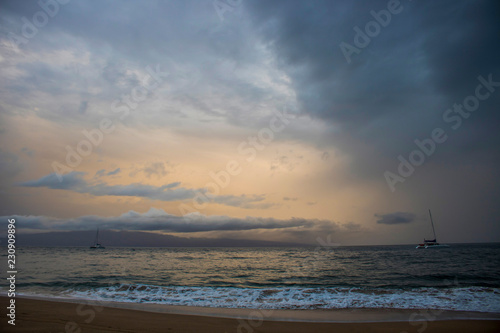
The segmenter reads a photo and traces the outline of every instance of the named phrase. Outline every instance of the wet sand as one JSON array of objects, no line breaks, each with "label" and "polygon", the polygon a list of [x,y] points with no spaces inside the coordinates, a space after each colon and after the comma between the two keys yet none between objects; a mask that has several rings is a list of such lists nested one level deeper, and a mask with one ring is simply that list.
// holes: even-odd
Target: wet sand
[{"label": "wet sand", "polygon": [[1,332],[179,332],[229,333],[252,332],[334,332],[338,333],[349,332],[427,332],[500,332],[500,314],[426,310],[356,309],[328,310],[264,310],[207,308],[128,303],[98,303],[25,298],[16,297],[16,326],[9,325],[6,313],[9,299],[5,297],[0,297],[0,302],[2,317],[0,323]]}]

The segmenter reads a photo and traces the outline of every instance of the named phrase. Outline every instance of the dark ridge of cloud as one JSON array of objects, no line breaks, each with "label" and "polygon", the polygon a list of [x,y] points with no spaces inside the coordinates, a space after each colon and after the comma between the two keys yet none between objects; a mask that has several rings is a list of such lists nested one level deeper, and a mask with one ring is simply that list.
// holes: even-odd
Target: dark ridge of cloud
[{"label": "dark ridge of cloud", "polygon": [[155,200],[168,201],[175,201],[193,198],[196,194],[196,190],[181,188],[175,188],[181,183],[177,182],[168,184],[159,187],[137,183],[126,185],[108,185],[102,182],[95,184],[90,184],[82,178],[86,173],[73,171],[67,174],[62,175],[62,181],[60,181],[55,173],[50,174],[39,179],[22,183],[19,185],[26,187],[44,187],[52,189],[61,189],[68,190],[80,193],[88,193],[97,196],[103,196],[107,195],[114,196],[124,196],[143,197]]},{"label": "dark ridge of cloud", "polygon": [[313,219],[293,218],[286,220],[280,220],[272,218],[260,218],[256,217],[236,218],[225,216],[207,216],[196,213],[180,216],[168,214],[164,210],[151,208],[147,213],[140,213],[131,211],[115,217],[104,217],[92,215],[69,219],[61,219],[42,216],[22,216],[16,215],[5,217],[2,221],[14,218],[16,222],[16,226],[21,229],[40,230],[94,230],[98,227],[106,229],[121,230],[159,231],[185,233],[216,231],[243,231],[261,229],[283,229],[299,227],[312,227],[316,224],[325,224],[329,221],[317,220]]},{"label": "dark ridge of cloud", "polygon": [[[79,191],[87,187],[87,182],[82,178],[86,173],[74,171],[67,174],[61,176],[62,180],[60,182],[56,173],[52,173],[35,180],[28,181],[20,183],[19,186],[28,187],[44,187],[52,189],[59,189]],[[100,173],[105,170],[99,170],[96,174],[102,174]]]},{"label": "dark ridge of cloud", "polygon": [[108,172],[107,173],[105,169],[102,169],[98,170],[94,176],[95,178],[99,178],[105,175],[108,176],[116,175],[117,174],[121,172],[121,169],[119,168],[116,169]]},{"label": "dark ridge of cloud", "polygon": [[239,196],[231,195],[222,195],[211,198],[211,202],[225,205],[230,206],[243,208],[248,209],[266,209],[277,206],[279,204],[261,202],[265,200],[265,195],[246,195],[244,194]]},{"label": "dark ridge of cloud", "polygon": [[404,212],[393,212],[395,213],[383,214],[375,214],[374,216],[378,218],[377,222],[375,223],[382,224],[390,225],[399,224],[404,224],[413,222],[416,218],[416,215],[412,213]]},{"label": "dark ridge of cloud", "polygon": [[[74,171],[63,175],[60,182],[57,175],[53,173],[35,180],[20,183],[19,186],[28,187],[43,187],[51,189],[56,189],[67,190],[79,193],[86,193],[97,196],[127,196],[148,198],[153,200],[168,201],[176,201],[189,199],[193,199],[196,195],[201,193],[207,197],[210,202],[230,206],[251,209],[266,209],[276,205],[271,203],[262,203],[266,198],[262,195],[255,195],[251,196],[245,195],[236,196],[232,195],[214,196],[208,194],[206,189],[187,189],[180,186],[181,182],[174,182],[161,186],[143,185],[145,184],[135,183],[127,185],[108,185],[102,182],[94,183],[89,183],[83,178],[86,173]],[[103,168],[96,173],[97,177],[101,176],[106,173]],[[107,173],[107,175],[119,173],[120,168]]]},{"label": "dark ridge of cloud", "polygon": [[[134,231],[122,231],[100,230],[100,242],[107,247],[248,247],[281,247],[304,246],[304,244],[293,242],[265,241],[261,240],[249,239],[213,238],[191,237],[181,237],[150,232]],[[47,232],[30,234],[24,233],[17,243],[20,246],[33,246],[42,247],[47,246],[54,247],[62,247],[89,246],[95,236],[95,230],[90,231],[73,231]],[[7,239],[0,237],[0,242],[6,244]]]},{"label": "dark ridge of cloud", "polygon": [[99,170],[95,173],[94,177],[99,178],[97,177],[101,177],[105,174],[106,170],[105,169],[101,169]]},{"label": "dark ridge of cloud", "polygon": [[121,169],[119,168],[116,169],[107,173],[108,176],[115,175],[121,172]]}]

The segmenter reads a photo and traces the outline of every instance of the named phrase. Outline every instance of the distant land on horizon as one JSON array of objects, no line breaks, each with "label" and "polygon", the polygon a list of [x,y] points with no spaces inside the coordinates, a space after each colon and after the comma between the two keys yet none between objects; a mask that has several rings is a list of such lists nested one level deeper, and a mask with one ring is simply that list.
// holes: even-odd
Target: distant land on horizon
[{"label": "distant land on horizon", "polygon": [[[104,230],[99,232],[100,236],[99,239],[103,246],[108,247],[295,247],[299,246],[302,247],[311,245],[297,243],[243,239],[215,238],[180,237],[169,235],[165,235],[136,231],[116,231]],[[95,231],[63,231],[61,232],[50,232],[44,233],[22,234],[17,234],[16,246],[20,247],[27,246],[53,247],[84,246],[91,246],[95,237]],[[5,237],[0,237],[0,244],[6,244]]]},{"label": "distant land on horizon", "polygon": [[[100,242],[106,247],[316,247],[312,244],[244,239],[218,238],[181,237],[137,231],[120,231],[104,230],[100,232]],[[19,247],[87,247],[92,245],[95,235],[95,231],[59,231],[55,232],[24,234],[18,234],[16,245]],[[369,246],[411,246],[416,244],[340,244],[339,247],[352,246],[358,247]],[[446,243],[451,245],[468,244],[498,244],[499,242],[487,242],[483,243],[474,242],[470,243]],[[2,235],[0,238],[0,246],[7,244],[6,237]],[[315,246],[322,246],[318,244]]]}]

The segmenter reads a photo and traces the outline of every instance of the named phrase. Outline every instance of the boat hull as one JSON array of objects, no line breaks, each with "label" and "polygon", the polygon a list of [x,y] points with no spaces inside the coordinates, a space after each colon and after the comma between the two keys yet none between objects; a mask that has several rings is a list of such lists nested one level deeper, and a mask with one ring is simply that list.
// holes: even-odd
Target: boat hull
[{"label": "boat hull", "polygon": [[436,249],[445,248],[449,248],[449,245],[441,244],[437,244],[439,245],[420,245],[416,246],[416,249]]}]

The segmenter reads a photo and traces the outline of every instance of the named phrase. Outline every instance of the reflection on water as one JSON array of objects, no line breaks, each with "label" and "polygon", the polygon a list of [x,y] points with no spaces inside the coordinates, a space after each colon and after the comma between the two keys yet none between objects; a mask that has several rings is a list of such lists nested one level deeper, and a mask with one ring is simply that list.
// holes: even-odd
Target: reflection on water
[{"label": "reflection on water", "polygon": [[[258,295],[250,299],[264,306],[282,301],[283,297],[292,297],[290,293],[283,294],[287,287],[295,293],[295,303],[305,306],[310,302],[329,305],[337,293],[344,300],[347,293],[356,292],[357,299],[366,298],[364,305],[369,304],[377,297],[384,301],[383,295],[406,292],[424,292],[454,302],[448,295],[464,291],[473,295],[488,293],[498,298],[498,289],[500,285],[500,246],[496,244],[482,245],[456,245],[447,249],[423,251],[416,251],[413,246],[391,246],[316,248],[111,248],[99,251],[84,248],[19,248],[17,258],[19,292],[56,295],[78,295],[128,298],[133,301],[143,301],[153,293],[156,300],[164,301],[168,294],[175,294],[181,298],[167,296],[175,303],[193,299],[196,294],[200,306],[214,299],[216,293],[224,305],[240,303],[253,288]],[[0,273],[1,278],[5,278],[6,262],[4,258]]]}]

